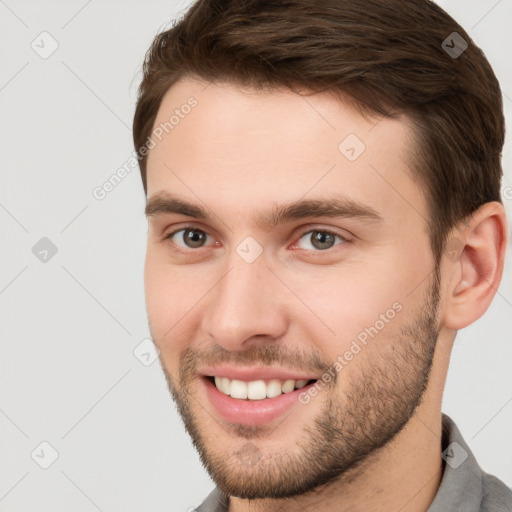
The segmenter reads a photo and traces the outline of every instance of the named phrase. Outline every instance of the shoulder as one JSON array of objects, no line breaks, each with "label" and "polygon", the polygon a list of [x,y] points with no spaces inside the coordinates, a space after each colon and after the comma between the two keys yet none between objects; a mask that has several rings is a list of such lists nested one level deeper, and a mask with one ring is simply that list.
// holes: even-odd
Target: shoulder
[{"label": "shoulder", "polygon": [[510,512],[512,509],[512,490],[504,483],[494,476],[483,472],[482,475],[482,499],[480,512]]},{"label": "shoulder", "polygon": [[480,466],[471,450],[453,420],[443,413],[442,456],[445,462],[443,466],[443,476],[437,493],[427,512],[435,512],[459,511],[470,512],[512,512],[512,490],[503,482],[493,475],[486,473]]}]

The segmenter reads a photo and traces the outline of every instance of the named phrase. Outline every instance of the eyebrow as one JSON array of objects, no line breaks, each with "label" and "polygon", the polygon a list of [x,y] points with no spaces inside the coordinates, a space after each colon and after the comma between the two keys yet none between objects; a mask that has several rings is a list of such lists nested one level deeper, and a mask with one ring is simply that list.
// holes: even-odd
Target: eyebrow
[{"label": "eyebrow", "polygon": [[[341,195],[332,197],[316,199],[299,200],[291,203],[275,206],[268,212],[259,213],[253,220],[255,224],[262,229],[270,229],[281,223],[310,217],[359,218],[376,222],[382,222],[383,218],[376,210],[369,206]],[[207,209],[182,199],[166,192],[158,192],[146,201],[145,216],[152,219],[165,214],[179,214],[195,218],[208,220],[215,216],[209,214]]]}]

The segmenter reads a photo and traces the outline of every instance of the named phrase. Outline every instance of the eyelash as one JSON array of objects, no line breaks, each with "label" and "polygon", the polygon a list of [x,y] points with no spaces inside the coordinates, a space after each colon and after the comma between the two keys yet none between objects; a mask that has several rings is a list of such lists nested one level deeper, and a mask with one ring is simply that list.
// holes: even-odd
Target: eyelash
[{"label": "eyelash", "polygon": [[[342,245],[350,241],[349,239],[345,237],[340,234],[330,230],[324,229],[308,229],[300,233],[297,240],[294,244],[295,245],[307,234],[315,232],[325,233],[333,236],[336,238],[340,239],[342,243],[336,244],[329,248],[322,250],[318,250],[304,249],[302,250],[308,253],[324,253],[328,252],[332,249],[338,245]],[[197,228],[193,226],[185,226],[171,232],[163,238],[166,240],[170,240],[176,234],[182,231],[197,231],[211,237],[210,233],[202,229]],[[188,250],[193,251],[205,248],[202,246],[196,249],[192,248],[184,248],[178,244],[179,249],[183,251],[187,251]]]}]

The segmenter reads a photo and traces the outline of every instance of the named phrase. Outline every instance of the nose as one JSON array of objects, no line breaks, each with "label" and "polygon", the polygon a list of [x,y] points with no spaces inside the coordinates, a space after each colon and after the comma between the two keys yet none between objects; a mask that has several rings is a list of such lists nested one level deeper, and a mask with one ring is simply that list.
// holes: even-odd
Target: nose
[{"label": "nose", "polygon": [[283,302],[278,298],[283,295],[278,285],[282,285],[272,272],[267,268],[265,260],[261,257],[253,263],[248,263],[243,260],[236,253],[230,260],[229,270],[213,289],[202,317],[202,326],[207,336],[225,349],[234,351],[245,350],[256,345],[274,342],[288,330],[288,322],[285,308]]}]

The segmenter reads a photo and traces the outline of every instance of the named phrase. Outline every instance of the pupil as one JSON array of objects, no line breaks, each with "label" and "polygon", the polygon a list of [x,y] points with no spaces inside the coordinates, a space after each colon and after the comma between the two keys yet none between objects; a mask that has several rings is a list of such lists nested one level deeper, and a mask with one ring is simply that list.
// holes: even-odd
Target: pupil
[{"label": "pupil", "polygon": [[185,242],[191,247],[200,247],[203,243],[205,234],[201,232],[189,230],[187,233]]},{"label": "pupil", "polygon": [[317,249],[321,249],[330,248],[334,241],[334,237],[330,234],[325,232],[321,232],[317,231],[314,235],[312,240],[313,244]]}]

